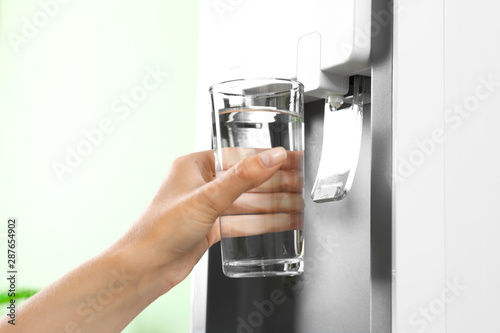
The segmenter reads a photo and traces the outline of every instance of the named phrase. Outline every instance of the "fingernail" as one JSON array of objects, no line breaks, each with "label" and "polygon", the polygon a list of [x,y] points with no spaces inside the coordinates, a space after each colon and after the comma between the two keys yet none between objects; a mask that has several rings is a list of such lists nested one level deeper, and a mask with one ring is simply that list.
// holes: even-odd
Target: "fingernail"
[{"label": "fingernail", "polygon": [[260,160],[263,166],[267,168],[271,168],[278,164],[286,159],[287,156],[286,151],[283,147],[277,147],[272,149],[271,149],[264,152],[260,154]]}]

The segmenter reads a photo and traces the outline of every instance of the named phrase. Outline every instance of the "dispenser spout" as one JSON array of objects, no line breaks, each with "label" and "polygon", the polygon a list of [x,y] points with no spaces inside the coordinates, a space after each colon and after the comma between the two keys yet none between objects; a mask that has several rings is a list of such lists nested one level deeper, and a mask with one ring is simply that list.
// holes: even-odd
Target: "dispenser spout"
[{"label": "dispenser spout", "polygon": [[331,94],[327,96],[326,102],[329,106],[329,108],[331,111],[335,111],[341,107],[343,105],[344,101],[344,97],[343,95],[335,94]]}]

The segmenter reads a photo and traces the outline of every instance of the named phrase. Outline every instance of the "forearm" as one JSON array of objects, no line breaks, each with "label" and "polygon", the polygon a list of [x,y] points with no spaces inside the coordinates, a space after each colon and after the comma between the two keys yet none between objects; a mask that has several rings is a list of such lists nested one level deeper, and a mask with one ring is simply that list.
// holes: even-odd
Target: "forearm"
[{"label": "forearm", "polygon": [[[217,220],[218,216],[229,208],[234,201],[244,193],[262,184],[273,176],[287,158],[284,148],[275,148],[244,159],[216,180],[212,150],[181,157],[174,162],[169,175],[144,213],[122,238],[101,255],[83,264],[34,296],[18,309],[16,321],[16,332],[29,332],[52,333],[119,332],[149,304],[183,280],[210,246],[221,239]],[[0,324],[0,332],[9,332],[8,316]]]},{"label": "forearm", "polygon": [[[144,267],[143,260],[135,259],[131,249],[125,250],[115,250],[107,251],[101,255],[83,264],[34,296],[20,307],[16,321],[16,332],[44,332],[51,333],[72,332],[120,332],[139,313],[159,296],[157,289],[158,283],[153,275]],[[0,326],[0,331],[4,331],[9,325],[5,317]]]}]

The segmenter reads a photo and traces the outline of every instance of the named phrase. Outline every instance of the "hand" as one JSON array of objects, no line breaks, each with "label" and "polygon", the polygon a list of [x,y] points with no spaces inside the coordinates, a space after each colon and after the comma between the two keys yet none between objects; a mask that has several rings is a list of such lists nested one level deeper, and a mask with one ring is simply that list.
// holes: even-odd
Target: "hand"
[{"label": "hand", "polygon": [[[234,150],[219,178],[215,179],[214,160],[213,151],[200,152],[178,158],[173,164],[167,177],[143,216],[113,248],[118,249],[128,248],[138,267],[149,273],[148,282],[143,284],[151,288],[156,285],[156,290],[142,291],[163,294],[185,278],[208,248],[221,239],[218,218],[222,213],[276,212],[288,205],[285,211],[302,210],[302,181],[297,172],[292,172],[299,156],[295,154],[285,162],[287,154],[283,147],[260,152],[242,160],[241,150]],[[262,218],[249,215],[261,222],[248,229],[234,228],[233,235],[252,234],[301,228],[302,217],[291,219],[281,218],[268,225]],[[273,195],[288,197],[280,205],[270,204]],[[285,193],[269,193],[276,189]],[[236,226],[242,223],[229,224]],[[266,200],[259,199],[264,196]]]},{"label": "hand", "polygon": [[[260,200],[247,199],[247,195],[283,195],[270,191],[286,192],[289,199],[297,201],[300,179],[295,184],[293,170],[294,152],[287,160],[284,148],[274,148],[249,157],[224,170],[223,174],[215,180],[213,151],[209,151],[192,154],[179,158],[174,162],[166,179],[145,212],[126,234],[106,251],[84,263],[32,297],[19,308],[16,326],[22,332],[116,332],[120,332],[133,318],[158,297],[183,280],[210,246],[220,240],[219,227],[215,220],[225,211],[246,212],[250,211],[275,212],[278,208]],[[251,229],[235,230],[235,234],[259,233],[296,228],[296,221],[275,221],[275,225],[256,223]],[[0,323],[0,332],[10,330],[9,317],[5,317]]]},{"label": "hand", "polygon": [[[302,163],[303,159],[303,151],[287,151],[287,158],[278,171],[268,180],[262,184],[244,193],[226,210],[222,214],[219,220],[222,224],[221,233],[223,238],[247,236],[281,231],[302,230],[304,201],[302,196],[303,188]],[[252,148],[222,148],[216,157],[216,166],[219,177],[234,165],[243,159],[264,151],[264,149]]]}]

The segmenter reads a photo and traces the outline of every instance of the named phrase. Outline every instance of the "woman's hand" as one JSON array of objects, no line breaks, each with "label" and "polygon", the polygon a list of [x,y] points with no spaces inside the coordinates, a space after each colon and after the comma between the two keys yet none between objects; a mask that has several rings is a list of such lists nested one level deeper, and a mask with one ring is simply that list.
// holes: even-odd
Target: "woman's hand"
[{"label": "woman's hand", "polygon": [[[218,218],[223,212],[235,213],[262,212],[275,212],[278,207],[269,203],[270,196],[279,195],[281,200],[273,200],[283,206],[290,206],[292,210],[302,209],[302,180],[296,179],[285,162],[288,153],[282,148],[277,148],[248,156],[236,156],[237,150],[232,152],[235,162],[229,164],[217,179],[215,179],[214,160],[213,150],[188,155],[178,158],[173,164],[167,177],[142,217],[112,249],[126,249],[127,256],[135,259],[135,266],[146,272],[147,283],[141,283],[148,288],[140,292],[161,295],[183,280],[210,246],[221,239]],[[234,227],[234,235],[240,236],[246,232],[252,234],[300,228],[302,221],[295,219],[283,219],[282,224],[268,225],[263,221],[252,221],[253,229],[242,230]],[[272,189],[285,190],[279,193],[270,193]],[[234,222],[235,226],[242,224]],[[254,192],[242,194],[248,191]]]},{"label": "woman's hand", "polygon": [[[248,201],[240,198],[237,206],[230,208],[233,202],[246,192],[253,189],[253,195],[269,194],[271,188],[290,192],[289,197],[296,200],[293,184],[285,184],[294,178],[292,174],[287,175],[286,151],[282,148],[275,148],[244,159],[224,171],[220,177],[215,179],[213,150],[182,156],[174,162],[166,179],[144,213],[122,238],[101,254],[84,263],[32,297],[17,309],[15,332],[38,332],[42,333],[67,332],[119,332],[150,303],[184,279],[201,257],[212,244],[220,240],[219,228],[216,221],[223,212],[229,209],[244,211],[248,209],[257,209],[261,211],[273,211],[277,208],[267,203],[259,204],[258,200]],[[285,221],[270,227],[262,223],[256,223],[251,233],[263,233],[278,229],[288,230],[295,222]],[[0,323],[0,332],[8,332],[11,328],[7,316]],[[234,233],[245,234],[248,230],[241,230]]]}]

